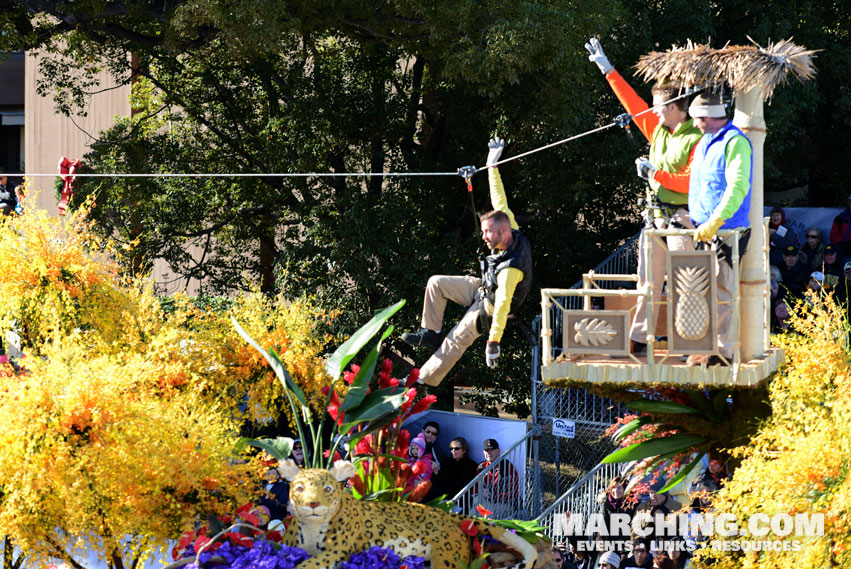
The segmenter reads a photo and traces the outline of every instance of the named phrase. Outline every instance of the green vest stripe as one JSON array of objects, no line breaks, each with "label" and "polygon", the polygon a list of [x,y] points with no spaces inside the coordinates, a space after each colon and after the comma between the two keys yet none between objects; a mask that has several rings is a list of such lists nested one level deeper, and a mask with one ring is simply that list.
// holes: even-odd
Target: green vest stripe
[{"label": "green vest stripe", "polygon": [[[698,128],[693,125],[692,119],[688,119],[671,132],[660,123],[655,130],[651,142],[649,160],[659,170],[671,173],[682,172],[687,166],[689,154],[700,139],[702,135]],[[651,180],[650,185],[657,198],[660,202],[674,204],[688,204],[688,194],[675,192],[664,187],[657,181]]]}]

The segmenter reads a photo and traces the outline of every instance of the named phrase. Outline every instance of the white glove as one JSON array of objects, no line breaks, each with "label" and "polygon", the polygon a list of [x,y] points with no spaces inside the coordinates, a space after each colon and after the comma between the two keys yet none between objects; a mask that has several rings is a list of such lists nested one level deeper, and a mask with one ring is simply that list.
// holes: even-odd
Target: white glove
[{"label": "white glove", "polygon": [[490,167],[497,163],[503,151],[505,144],[504,140],[498,137],[495,137],[489,141],[488,145],[489,151],[486,163],[487,166]]},{"label": "white glove", "polygon": [[496,368],[498,359],[500,355],[500,346],[499,342],[491,341],[487,341],[486,346],[486,363],[488,367],[492,369]]},{"label": "white glove", "polygon": [[599,39],[591,37],[585,45],[585,49],[589,52],[589,60],[597,65],[602,73],[605,75],[613,68],[602,49]]},{"label": "white glove", "polygon": [[643,156],[635,159],[635,163],[637,171],[637,175],[641,178],[648,181],[654,177],[657,170],[649,160],[648,158]]}]

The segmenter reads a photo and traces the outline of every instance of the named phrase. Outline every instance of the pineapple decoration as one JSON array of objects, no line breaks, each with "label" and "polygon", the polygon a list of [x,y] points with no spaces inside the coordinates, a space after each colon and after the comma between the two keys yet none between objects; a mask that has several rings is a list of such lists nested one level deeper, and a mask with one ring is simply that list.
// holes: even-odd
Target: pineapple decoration
[{"label": "pineapple decoration", "polygon": [[692,266],[692,267],[679,267],[676,272],[676,290],[679,297],[676,307],[675,326],[678,335],[686,341],[697,341],[706,336],[710,326],[710,315],[706,295],[710,287],[709,273],[706,267]]}]

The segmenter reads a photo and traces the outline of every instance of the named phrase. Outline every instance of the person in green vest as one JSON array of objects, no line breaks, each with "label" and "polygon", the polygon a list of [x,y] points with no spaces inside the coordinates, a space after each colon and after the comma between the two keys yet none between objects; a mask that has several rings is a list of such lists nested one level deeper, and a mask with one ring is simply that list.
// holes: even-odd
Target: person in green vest
[{"label": "person in green vest", "polygon": [[[650,143],[649,156],[636,159],[637,174],[647,182],[648,225],[659,229],[676,228],[693,229],[688,212],[688,194],[690,167],[694,149],[702,135],[687,113],[687,100],[684,98],[669,102],[680,94],[673,86],[658,84],[651,89],[653,110],[647,113],[649,106],[611,65],[596,38],[591,38],[585,46],[589,53],[589,60],[596,64],[605,76],[613,91],[642,133]],[[651,274],[654,286],[654,303],[660,302],[665,273],[665,248],[674,251],[695,249],[692,240],[689,236],[674,236],[652,240],[652,271],[648,274],[648,264],[645,254],[646,231],[642,230],[639,245],[638,268],[638,289],[644,289]],[[630,331],[634,355],[644,355],[647,338],[653,331],[647,329],[647,309],[645,297],[639,296]],[[654,304],[654,323],[658,319],[658,304]]]}]

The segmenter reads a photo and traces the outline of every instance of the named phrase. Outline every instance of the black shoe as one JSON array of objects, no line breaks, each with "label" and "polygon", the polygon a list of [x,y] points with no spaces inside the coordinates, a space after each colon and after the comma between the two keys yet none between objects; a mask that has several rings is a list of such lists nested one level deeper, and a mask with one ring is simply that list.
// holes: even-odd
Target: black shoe
[{"label": "black shoe", "polygon": [[712,355],[707,362],[707,366],[729,366],[729,360],[722,359],[719,355]]},{"label": "black shoe", "polygon": [[633,344],[631,352],[633,355],[640,356],[645,356],[647,353],[647,344],[641,342],[633,341]]},{"label": "black shoe", "polygon": [[403,333],[401,337],[403,341],[413,346],[420,346],[429,348],[433,351],[437,351],[440,347],[443,341],[443,334],[427,329],[421,328],[419,332],[409,332]]}]

